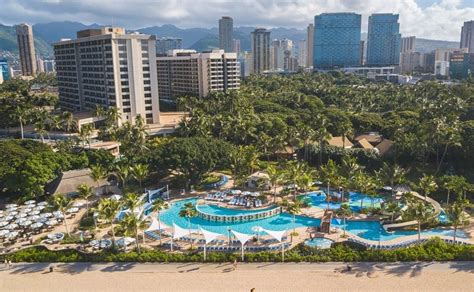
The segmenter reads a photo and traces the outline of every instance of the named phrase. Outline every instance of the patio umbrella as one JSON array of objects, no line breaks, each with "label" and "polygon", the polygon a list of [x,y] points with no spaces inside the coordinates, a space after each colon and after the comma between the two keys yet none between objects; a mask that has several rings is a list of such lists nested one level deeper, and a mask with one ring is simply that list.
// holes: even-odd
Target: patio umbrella
[{"label": "patio umbrella", "polygon": [[34,200],[31,200],[27,201],[23,204],[27,205],[31,204],[35,204],[37,202]]},{"label": "patio umbrella", "polygon": [[33,221],[38,222],[44,223],[49,220],[45,217],[41,217],[37,216],[40,217],[36,219]]},{"label": "patio umbrella", "polygon": [[69,209],[65,212],[68,213],[76,213],[80,210],[78,209],[80,208],[74,207]]},{"label": "patio umbrella", "polygon": [[49,226],[53,226],[58,224],[58,221],[56,219],[52,219],[45,222],[45,224]]},{"label": "patio umbrella", "polygon": [[11,231],[13,232],[10,232],[3,237],[7,239],[12,239],[16,238],[19,234],[19,233],[15,231]]},{"label": "patio umbrella", "polygon": [[3,237],[7,234],[11,232],[8,230],[0,230],[0,237]]},{"label": "patio umbrella", "polygon": [[14,221],[17,225],[18,224],[22,223],[28,220],[25,218],[19,218]]},{"label": "patio umbrella", "polygon": [[48,212],[49,213],[44,213],[39,215],[40,217],[45,218],[53,217],[53,214]]},{"label": "patio umbrella", "polygon": [[19,213],[16,211],[11,211],[7,214],[11,216],[15,216]]},{"label": "patio umbrella", "polygon": [[5,217],[4,220],[5,221],[10,221],[14,219],[14,216],[13,215],[9,215]]},{"label": "patio umbrella", "polygon": [[28,213],[34,210],[31,208],[26,208],[22,210],[21,213]]},{"label": "patio umbrella", "polygon": [[52,233],[47,235],[48,239],[50,239],[54,241],[59,241],[63,239],[64,237],[64,233],[58,232],[60,233]]},{"label": "patio umbrella", "polygon": [[18,207],[18,205],[16,204],[7,204],[5,207],[6,209]]},{"label": "patio umbrella", "polygon": [[64,218],[64,216],[62,212],[60,211],[54,211],[53,214],[54,217],[59,218]]},{"label": "patio umbrella", "polygon": [[33,208],[33,210],[38,211],[40,211],[46,208],[45,206],[37,206]]},{"label": "patio umbrella", "polygon": [[19,223],[20,226],[25,227],[30,226],[33,222],[29,220],[27,220],[21,223]]},{"label": "patio umbrella", "polygon": [[119,201],[122,197],[123,196],[115,194],[111,196],[110,199],[115,201]]},{"label": "patio umbrella", "polygon": [[13,230],[17,229],[18,228],[18,224],[13,223],[11,224],[10,224],[4,227],[4,229]]},{"label": "patio umbrella", "polygon": [[19,213],[21,214],[17,214],[16,217],[19,218],[24,218],[28,217],[28,214],[24,213]]},{"label": "patio umbrella", "polygon": [[36,205],[41,206],[46,206],[49,204],[47,202],[43,201],[44,202],[40,202]]},{"label": "patio umbrella", "polygon": [[36,222],[36,223],[31,224],[30,228],[34,229],[38,229],[42,227],[43,227],[44,224],[40,222]]},{"label": "patio umbrella", "polygon": [[260,232],[264,230],[262,227],[258,226],[254,226],[253,228],[252,226],[252,231],[256,232],[257,234],[257,241],[258,243],[259,239]]},{"label": "patio umbrella", "polygon": [[27,219],[32,221],[36,221],[41,218],[39,215],[35,215],[27,217]]},{"label": "patio umbrella", "polygon": [[8,225],[10,223],[7,221],[0,221],[0,227],[3,227]]},{"label": "patio umbrella", "polygon": [[40,213],[40,211],[36,210],[37,211],[33,211],[28,214],[32,215],[39,215]]}]

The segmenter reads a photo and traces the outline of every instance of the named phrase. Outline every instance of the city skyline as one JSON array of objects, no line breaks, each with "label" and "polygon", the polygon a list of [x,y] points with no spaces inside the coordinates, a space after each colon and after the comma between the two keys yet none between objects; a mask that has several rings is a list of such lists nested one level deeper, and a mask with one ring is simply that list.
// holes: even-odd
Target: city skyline
[{"label": "city skyline", "polygon": [[[265,28],[282,27],[304,29],[316,14],[330,12],[354,12],[362,15],[362,31],[367,32],[368,15],[375,13],[392,13],[400,15],[400,31],[402,35],[415,35],[420,38],[427,38],[443,40],[458,41],[461,28],[464,21],[471,20],[474,13],[474,5],[470,1],[452,0],[433,1],[423,0],[396,0],[386,3],[378,0],[362,1],[319,1],[315,4],[308,1],[289,2],[285,1],[241,1],[237,2],[223,1],[209,5],[208,1],[200,5],[191,5],[186,1],[177,2],[173,1],[166,2],[158,1],[138,1],[141,5],[129,2],[103,1],[92,5],[89,1],[75,2],[20,0],[22,1],[0,0],[0,4],[3,8],[0,12],[0,18],[4,24],[10,25],[22,22],[39,23],[68,20],[86,23],[99,23],[105,25],[124,26],[130,29],[156,25],[171,24],[184,28],[199,27],[216,27],[217,16],[228,15],[233,18],[235,27],[244,26],[267,27]],[[163,8],[156,11],[152,8],[160,4]]]}]

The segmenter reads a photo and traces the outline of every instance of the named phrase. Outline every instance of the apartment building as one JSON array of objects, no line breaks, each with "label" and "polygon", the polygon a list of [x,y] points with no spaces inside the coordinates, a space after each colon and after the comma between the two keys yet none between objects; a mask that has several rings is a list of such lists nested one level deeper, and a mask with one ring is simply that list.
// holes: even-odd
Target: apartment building
[{"label": "apartment building", "polygon": [[156,37],[137,33],[127,34],[123,28],[109,27],[98,29],[90,29],[77,32],[77,40],[64,39],[54,45],[54,50],[59,92],[60,107],[68,110],[78,112],[94,110],[98,105],[105,108],[117,107],[121,116],[119,124],[126,121],[133,122],[138,115],[144,118],[148,124],[160,124],[158,89],[156,72]]},{"label": "apartment building", "polygon": [[228,53],[223,50],[214,50],[207,52],[198,53],[193,50],[173,50],[165,57],[157,57],[157,67],[158,87],[160,100],[167,102],[175,102],[177,98],[187,95],[192,95],[202,97],[206,97],[210,92],[219,91],[225,91],[233,89],[238,89],[240,86],[240,67],[236,53]]}]

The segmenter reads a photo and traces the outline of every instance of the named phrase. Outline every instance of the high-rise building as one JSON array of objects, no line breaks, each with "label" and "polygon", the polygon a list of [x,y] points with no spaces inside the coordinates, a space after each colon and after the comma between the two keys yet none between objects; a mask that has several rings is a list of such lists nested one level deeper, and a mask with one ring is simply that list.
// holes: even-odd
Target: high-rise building
[{"label": "high-rise building", "polygon": [[89,29],[77,32],[77,39],[72,40],[66,39],[54,44],[54,51],[59,91],[59,103],[62,108],[73,111],[88,111],[93,110],[98,106],[105,108],[116,107],[121,115],[120,123],[126,121],[134,123],[138,115],[145,119],[147,123],[160,124],[158,91],[156,71],[156,37],[137,33],[126,34],[124,28],[105,27],[100,29]]},{"label": "high-rise building", "polygon": [[464,24],[462,28],[461,37],[460,48],[467,48],[467,52],[470,53],[474,53],[474,20],[470,20],[472,21],[468,21],[464,22]]},{"label": "high-rise building", "polygon": [[361,15],[353,13],[325,13],[315,16],[314,29],[314,38],[313,67],[316,69],[330,69],[348,66],[358,66],[360,62],[361,19]]},{"label": "high-rise building", "polygon": [[252,65],[253,67],[252,73],[256,74],[260,74],[270,69],[270,32],[263,28],[256,28],[251,34]]},{"label": "high-rise building", "polygon": [[182,39],[180,38],[168,37],[164,37],[156,40],[156,53],[159,55],[166,55],[168,51],[173,50],[182,49]]},{"label": "high-rise building", "polygon": [[25,23],[16,26],[17,39],[18,43],[20,62],[22,74],[24,76],[34,76],[37,71],[36,56],[34,42],[33,31],[32,26]]},{"label": "high-rise building", "polygon": [[175,50],[169,52],[168,56],[161,57],[157,57],[158,85],[160,100],[167,102],[175,102],[177,98],[187,95],[206,97],[210,92],[231,90],[240,88],[240,68],[236,53],[231,52],[227,53],[222,50],[215,50],[208,52],[198,53],[193,50]]},{"label": "high-rise building", "polygon": [[224,50],[226,52],[232,52],[233,27],[233,20],[231,17],[227,16],[223,16],[219,21],[219,48]]},{"label": "high-rise building", "polygon": [[402,37],[401,39],[400,52],[402,53],[409,52],[413,52],[415,51],[416,41],[416,37],[414,36],[410,36],[408,37]]},{"label": "high-rise building", "polygon": [[10,67],[8,62],[7,59],[1,58],[0,59],[0,74],[3,81],[6,81],[10,79],[11,78],[10,71]]},{"label": "high-rise building", "polygon": [[400,26],[398,22],[399,16],[398,14],[373,14],[369,16],[368,25],[367,48],[367,66],[382,66],[395,65],[399,64],[400,54],[400,40],[401,36],[399,32],[399,28]]},{"label": "high-rise building", "polygon": [[365,42],[366,41],[362,40],[360,42],[360,65],[362,66],[364,65],[366,60],[365,59],[364,53],[365,51]]},{"label": "high-rise building", "polygon": [[408,52],[404,52],[400,53],[400,73],[404,73],[418,71],[421,69],[423,62],[423,53],[418,52],[414,52],[406,51]]},{"label": "high-rise building", "polygon": [[44,63],[43,59],[39,56],[37,54],[36,59],[37,66],[36,64],[37,69],[37,73],[44,73],[45,71]]},{"label": "high-rise building", "polygon": [[242,77],[246,77],[252,74],[253,74],[253,58],[252,53],[248,52],[244,52],[242,56],[243,62],[240,63],[244,65],[243,68],[241,65],[241,75]]},{"label": "high-rise building", "polygon": [[276,39],[271,42],[270,55],[271,57],[270,62],[270,66],[271,70],[284,70],[284,64],[285,52],[288,51],[292,52],[293,48],[293,44],[292,40],[286,39],[280,40]]},{"label": "high-rise building", "polygon": [[232,52],[233,52],[237,53],[237,57],[239,58],[241,54],[241,44],[240,39],[233,39],[232,42]]},{"label": "high-rise building", "polygon": [[300,40],[298,43],[298,65],[301,67],[305,68],[307,65],[307,47],[306,40]]},{"label": "high-rise building", "polygon": [[314,23],[313,25],[312,23],[308,25],[307,30],[307,54],[306,67],[312,67],[313,65],[313,61],[314,41]]},{"label": "high-rise building", "polygon": [[462,79],[466,79],[470,76],[474,76],[474,53],[455,52],[451,54],[449,65],[449,75],[451,79],[456,79],[460,80]]}]

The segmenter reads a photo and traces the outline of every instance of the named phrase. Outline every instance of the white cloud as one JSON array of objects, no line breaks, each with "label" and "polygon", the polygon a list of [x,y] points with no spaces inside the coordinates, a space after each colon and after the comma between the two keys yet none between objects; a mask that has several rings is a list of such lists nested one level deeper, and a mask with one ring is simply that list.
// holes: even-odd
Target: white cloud
[{"label": "white cloud", "polygon": [[121,25],[132,29],[141,27],[171,23],[181,27],[206,27],[217,26],[217,20],[223,15],[231,15],[234,19],[234,26],[261,26],[274,27],[278,26],[303,28],[313,20],[314,15],[326,12],[354,11],[363,15],[363,31],[367,26],[367,15],[378,12],[400,13],[401,30],[402,34],[435,39],[442,39],[459,41],[460,31],[463,21],[474,19],[474,7],[467,7],[464,0],[439,0],[431,4],[420,6],[413,0],[236,0],[134,0],[15,0],[0,0],[0,20],[10,24],[25,22],[32,23],[69,20],[87,23],[94,23]]}]

